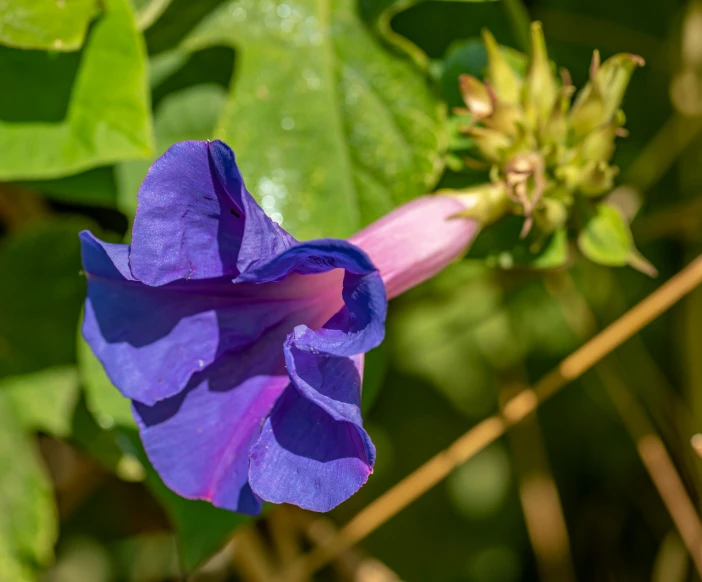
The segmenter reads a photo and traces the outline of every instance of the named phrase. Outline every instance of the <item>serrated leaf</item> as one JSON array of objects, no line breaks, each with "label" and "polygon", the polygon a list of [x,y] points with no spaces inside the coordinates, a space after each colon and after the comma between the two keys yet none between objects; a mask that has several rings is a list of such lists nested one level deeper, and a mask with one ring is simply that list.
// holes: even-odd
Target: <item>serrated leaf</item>
[{"label": "serrated leaf", "polygon": [[85,293],[85,281],[81,274],[80,246],[78,236],[79,231],[92,225],[90,220],[63,218],[33,224],[5,238],[0,249],[0,303],[3,307],[0,311],[0,377],[27,373],[50,367],[75,363],[75,329]]},{"label": "serrated leaf", "polygon": [[216,122],[226,98],[226,92],[219,85],[203,84],[172,93],[165,97],[156,110],[154,124],[156,139],[156,155],[150,159],[123,163],[117,167],[118,189],[118,206],[127,216],[133,216],[136,210],[137,192],[151,164],[171,146],[178,141],[191,140],[206,140],[212,137]]},{"label": "serrated leaf", "polygon": [[25,430],[44,432],[59,437],[65,437],[70,434],[73,411],[78,398],[79,388],[77,370],[73,367],[57,367],[34,373],[6,378],[0,381],[0,392],[10,403],[16,417]]},{"label": "serrated leaf", "polygon": [[5,395],[0,392],[0,516],[0,580],[18,582],[34,580],[32,571],[38,567],[47,565],[53,557],[53,547],[57,534],[57,519],[51,486],[40,463],[32,442],[23,432]]},{"label": "serrated leaf", "polygon": [[143,41],[135,26],[134,19],[128,0],[105,0],[103,13],[93,26],[81,54],[56,54],[0,48],[0,75],[4,85],[14,89],[0,93],[0,151],[4,152],[0,162],[0,180],[22,180],[56,178],[97,166],[121,160],[150,156],[152,149],[147,76]]},{"label": "serrated leaf", "polygon": [[385,50],[366,29],[357,16],[353,0],[304,0],[291,7],[271,1],[248,0],[224,5],[199,25],[183,45],[187,51],[219,45],[231,46],[241,51],[237,61],[237,78],[214,134],[233,146],[249,189],[272,215],[298,238],[325,236],[346,236],[403,202],[432,188],[443,165],[439,153],[444,143],[440,108],[422,73],[409,61]]},{"label": "serrated leaf", "polygon": [[4,0],[0,5],[0,44],[19,48],[64,51],[77,50],[83,43],[88,25],[98,10],[98,3],[94,0]]}]

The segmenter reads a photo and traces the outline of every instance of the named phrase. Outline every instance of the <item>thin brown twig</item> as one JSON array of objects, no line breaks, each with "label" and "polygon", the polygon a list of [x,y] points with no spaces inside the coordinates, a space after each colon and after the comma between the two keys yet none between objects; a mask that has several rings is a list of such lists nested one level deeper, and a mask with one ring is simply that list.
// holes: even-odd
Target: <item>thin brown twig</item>
[{"label": "thin brown twig", "polygon": [[[502,436],[509,427],[519,422],[536,409],[538,405],[551,396],[569,382],[577,378],[626,340],[638,332],[702,282],[702,254],[693,262],[609,326],[562,361],[558,367],[546,376],[532,389],[523,390],[507,403],[501,414],[495,415],[481,421],[446,449],[440,452],[362,510],[334,535],[322,543],[292,566],[289,572],[303,572],[310,574],[327,564],[338,554],[367,536],[447,476],[453,469]],[[281,580],[288,580],[285,571]]]},{"label": "thin brown twig", "polygon": [[663,442],[656,432],[645,411],[622,380],[620,373],[610,364],[602,362],[597,369],[610,398],[636,446],[637,450],[646,470],[654,484],[684,544],[692,559],[699,576],[702,578],[702,524],[696,509],[672,460]]},{"label": "thin brown twig", "polygon": [[[630,391],[616,365],[608,360],[604,360],[597,365],[596,370],[619,416],[636,447],[641,460],[676,527],[687,550],[692,558],[699,575],[702,576],[702,524],[692,501],[686,490],[682,480],[661,438],[658,434],[646,411],[637,398]],[[565,285],[560,288],[552,285],[548,288],[561,304],[564,315],[574,331],[578,331],[578,322],[568,315],[571,311],[567,303],[574,303],[578,305],[580,314],[586,319],[588,328],[596,325],[596,317],[585,300],[579,295],[571,278],[566,276],[564,280]],[[651,358],[642,358],[640,362],[645,363]]]},{"label": "thin brown twig", "polygon": [[519,483],[519,494],[527,530],[535,556],[541,582],[575,582],[575,576],[569,544],[569,537],[561,503],[550,466],[536,410],[521,423],[508,432],[508,441],[513,454],[515,468]]},{"label": "thin brown twig", "polygon": [[273,579],[275,575],[272,559],[267,549],[266,545],[254,522],[237,531],[234,542],[233,562],[244,579],[250,582],[267,582]]}]

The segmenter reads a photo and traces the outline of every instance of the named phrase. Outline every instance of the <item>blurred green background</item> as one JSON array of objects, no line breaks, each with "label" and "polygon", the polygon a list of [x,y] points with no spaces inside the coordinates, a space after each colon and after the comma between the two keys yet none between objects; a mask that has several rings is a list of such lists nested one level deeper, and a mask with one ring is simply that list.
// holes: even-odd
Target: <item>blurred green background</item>
[{"label": "blurred green background", "polygon": [[[535,0],[467,1],[358,0],[0,0],[0,582],[126,582],[266,580],[479,421],[496,412],[516,387],[536,382],[567,355],[673,275],[702,250],[702,4],[695,0]],[[458,74],[481,72],[486,58],[478,40],[481,28],[489,28],[501,44],[524,50],[524,21],[542,20],[551,58],[570,71],[577,88],[586,83],[592,51],[637,53],[648,65],[635,73],[624,103],[630,137],[620,141],[615,161],[622,169],[613,199],[631,221],[639,247],[661,273],[656,280],[630,269],[614,270],[576,258],[555,270],[501,269],[478,251],[390,305],[387,342],[369,356],[364,389],[365,422],[379,452],[375,474],[359,493],[327,517],[276,507],[256,521],[178,498],[165,488],[143,457],[126,402],[109,383],[77,333],[84,290],[77,233],[85,227],[115,243],[127,238],[140,182],[152,161],[175,141],[219,137],[234,147],[248,186],[267,212],[298,237],[346,236],[405,201],[440,187],[466,187],[484,178],[446,169],[450,110],[459,105]],[[315,580],[468,582],[679,581],[700,580],[643,460],[646,434],[660,436],[693,503],[700,507],[702,462],[690,439],[702,429],[702,290],[697,290],[508,433],[315,576]],[[497,229],[479,247],[494,250],[509,243]],[[698,513],[684,516],[699,525]]]}]

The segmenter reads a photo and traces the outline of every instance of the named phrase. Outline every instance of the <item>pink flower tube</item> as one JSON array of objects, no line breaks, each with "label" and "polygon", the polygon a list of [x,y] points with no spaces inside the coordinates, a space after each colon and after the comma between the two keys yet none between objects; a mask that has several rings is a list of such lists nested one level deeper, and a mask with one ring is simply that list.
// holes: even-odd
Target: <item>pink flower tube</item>
[{"label": "pink flower tube", "polygon": [[432,277],[464,254],[478,233],[480,224],[475,220],[455,216],[467,208],[467,203],[448,195],[427,195],[404,204],[349,238],[349,242],[356,245],[366,252],[378,269],[385,284],[388,299],[395,297]]}]

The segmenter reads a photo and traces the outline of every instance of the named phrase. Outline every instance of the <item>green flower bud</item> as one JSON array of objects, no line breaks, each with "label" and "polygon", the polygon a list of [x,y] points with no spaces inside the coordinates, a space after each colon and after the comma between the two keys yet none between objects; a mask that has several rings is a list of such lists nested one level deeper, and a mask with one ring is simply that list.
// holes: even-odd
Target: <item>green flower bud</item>
[{"label": "green flower bud", "polygon": [[[494,103],[493,112],[491,116],[483,120],[486,127],[502,133],[512,138],[518,138],[523,134],[524,122],[524,117],[522,109],[516,106],[498,101]],[[489,84],[487,89],[490,90]]]},{"label": "green flower bud", "polygon": [[583,194],[590,197],[600,196],[608,192],[613,188],[615,176],[619,173],[619,168],[615,166],[609,166],[605,161],[594,161],[589,163],[582,171],[581,176],[581,180],[578,186],[579,191]]},{"label": "green flower bud", "polygon": [[545,145],[554,145],[562,143],[568,138],[568,110],[570,105],[570,101],[575,89],[572,85],[568,85],[561,88],[558,94],[550,114],[541,132],[541,137]]},{"label": "green flower bud", "polygon": [[535,128],[544,123],[548,118],[553,108],[557,93],[557,88],[551,64],[548,58],[543,31],[540,23],[534,22],[531,26],[531,61],[524,88],[524,105],[527,122],[531,128]]},{"label": "green flower bud", "polygon": [[585,162],[594,161],[609,161],[614,153],[615,147],[615,139],[617,135],[618,126],[615,122],[610,124],[600,127],[585,136],[578,149],[578,158]]},{"label": "green flower bud", "polygon": [[474,77],[463,73],[459,78],[459,83],[462,99],[475,120],[480,120],[490,116],[493,112],[493,103],[490,95],[484,84]]},{"label": "green flower bud", "polygon": [[473,127],[466,130],[466,134],[472,138],[483,157],[489,161],[498,162],[503,159],[505,151],[513,145],[512,141],[509,137],[498,131],[483,127]]},{"label": "green flower bud", "polygon": [[522,89],[522,81],[504,57],[502,52],[495,40],[494,36],[487,30],[483,29],[482,34],[488,57],[488,72],[487,77],[492,85],[496,95],[499,100],[505,103],[512,104],[518,104],[520,100]]},{"label": "green flower bud", "polygon": [[645,65],[643,59],[635,55],[624,53],[613,56],[600,66],[599,53],[595,50],[590,72],[590,81],[582,90],[577,97],[571,111],[571,122],[576,138],[580,138],[601,125],[609,123],[614,119],[618,111],[633,72],[637,67]]}]

